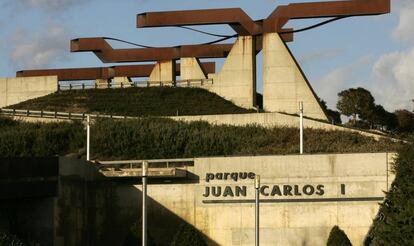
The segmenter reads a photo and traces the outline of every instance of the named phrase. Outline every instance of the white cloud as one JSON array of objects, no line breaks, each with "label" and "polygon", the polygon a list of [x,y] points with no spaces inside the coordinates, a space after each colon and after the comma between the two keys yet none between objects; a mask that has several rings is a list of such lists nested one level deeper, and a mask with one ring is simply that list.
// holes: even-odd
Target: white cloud
[{"label": "white cloud", "polygon": [[65,61],[69,60],[69,46],[70,34],[63,25],[54,23],[49,25],[42,33],[30,33],[20,30],[15,33],[12,38],[12,43],[15,44],[11,50],[9,56],[11,63],[18,69],[28,69],[43,68],[59,61]]},{"label": "white cloud", "polygon": [[414,48],[411,48],[410,50],[386,54],[379,58],[373,67],[373,71],[374,75],[371,82],[371,89],[378,103],[384,105],[388,110],[403,109],[412,109],[412,102],[410,101],[414,99]]},{"label": "white cloud", "polygon": [[357,73],[366,68],[371,60],[371,56],[365,56],[352,63],[339,68],[333,70],[327,74],[323,77],[312,81],[312,84],[318,96],[322,99],[326,101],[329,108],[335,109],[338,97],[337,94],[342,90],[357,86],[361,87],[365,85],[359,84],[358,77]]},{"label": "white cloud", "polygon": [[414,1],[410,0],[409,2],[407,1],[403,1],[398,4],[401,6],[396,6],[399,12],[399,23],[396,29],[394,30],[393,35],[394,38],[400,41],[409,42],[414,42],[414,24],[413,26],[414,20]]}]

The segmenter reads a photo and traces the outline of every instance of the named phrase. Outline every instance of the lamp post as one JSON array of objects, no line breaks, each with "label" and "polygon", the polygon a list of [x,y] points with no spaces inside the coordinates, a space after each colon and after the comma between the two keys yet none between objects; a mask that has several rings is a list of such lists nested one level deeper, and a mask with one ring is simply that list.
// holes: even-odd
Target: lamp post
[{"label": "lamp post", "polygon": [[146,205],[147,192],[147,188],[148,168],[148,163],[147,161],[143,161],[142,164],[142,246],[146,246],[147,244],[147,213],[146,209],[147,203]]},{"label": "lamp post", "polygon": [[300,154],[303,154],[303,102],[301,102],[303,101],[299,102],[300,118]]},{"label": "lamp post", "polygon": [[259,207],[260,199],[259,201],[260,191],[260,175],[255,175],[255,179],[254,183],[255,187],[255,246],[259,246]]},{"label": "lamp post", "polygon": [[86,153],[87,151],[86,155],[87,155],[86,157],[87,161],[90,161],[90,115],[87,115],[87,144],[86,149],[87,147]]}]

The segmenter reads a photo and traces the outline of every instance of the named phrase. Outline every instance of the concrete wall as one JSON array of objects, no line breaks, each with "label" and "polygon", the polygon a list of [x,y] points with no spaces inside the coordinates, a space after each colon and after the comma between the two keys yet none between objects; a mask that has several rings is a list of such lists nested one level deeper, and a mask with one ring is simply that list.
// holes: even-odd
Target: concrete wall
[{"label": "concrete wall", "polygon": [[0,107],[4,107],[15,104],[32,99],[50,94],[57,91],[58,87],[58,83],[57,76],[48,76],[44,77],[35,77],[13,78],[0,78]]},{"label": "concrete wall", "polygon": [[278,34],[271,33],[263,35],[263,106],[265,110],[272,112],[284,112],[294,114],[299,113],[299,102],[302,101],[304,105],[304,115],[312,118],[326,120],[327,118],[319,104],[313,90],[290,51]]},{"label": "concrete wall", "polygon": [[[361,245],[379,208],[378,203],[383,200],[384,194],[394,178],[390,173],[390,165],[393,155],[385,153],[376,154],[342,154],[287,156],[225,157],[211,158],[196,158],[194,167],[187,169],[200,179],[197,184],[150,185],[148,195],[155,201],[179,217],[192,224],[211,239],[209,245],[254,245],[254,196],[253,179],[238,177],[237,181],[233,180],[229,174],[233,173],[252,173],[261,175],[262,187],[266,186],[261,195],[261,245],[306,245],[321,246],[326,244],[329,233],[333,226],[338,225],[345,231],[354,245]],[[221,195],[215,196],[211,194],[205,198],[206,188],[221,187]],[[281,190],[282,195],[276,194],[270,195],[274,186],[278,186]],[[246,195],[236,193],[236,187],[246,187]],[[211,174],[215,175],[215,179],[207,181],[206,176]],[[291,187],[292,191],[284,194],[284,186]],[[160,231],[163,227],[161,222],[156,228]],[[232,191],[224,194],[225,188]],[[304,192],[305,186],[308,195]]]},{"label": "concrete wall", "polygon": [[255,100],[256,90],[256,66],[255,61],[256,57],[255,50],[255,39],[250,36],[240,36],[236,41],[224,63],[219,73],[215,74],[209,74],[209,78],[213,78],[213,85],[209,90],[217,94],[241,107],[248,108],[252,108],[256,104]]},{"label": "concrete wall", "polygon": [[[252,113],[250,114],[236,114],[214,115],[183,116],[170,117],[171,119],[183,121],[187,122],[198,121],[205,121],[211,124],[222,125],[231,125],[240,126],[253,125],[257,125],[265,127],[294,127],[299,128],[299,117],[297,116],[290,115],[278,113]],[[382,138],[384,136],[376,134],[358,130],[330,124],[315,120],[304,118],[304,128],[321,129],[329,131],[342,131],[353,132],[358,133],[365,136],[373,137],[376,139]]]}]

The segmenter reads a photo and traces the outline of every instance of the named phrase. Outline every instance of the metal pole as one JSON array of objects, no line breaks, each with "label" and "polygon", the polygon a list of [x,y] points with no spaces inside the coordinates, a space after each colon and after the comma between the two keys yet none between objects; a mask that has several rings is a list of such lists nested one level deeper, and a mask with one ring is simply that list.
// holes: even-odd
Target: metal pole
[{"label": "metal pole", "polygon": [[147,161],[143,161],[142,166],[142,246],[146,246],[147,244],[147,213],[146,209],[147,205],[146,203],[147,195],[147,188],[148,168],[148,163]]},{"label": "metal pole", "polygon": [[86,149],[87,153],[86,152],[87,156],[86,157],[87,161],[90,161],[90,115],[87,115],[87,151]]},{"label": "metal pole", "polygon": [[303,102],[299,102],[300,116],[300,154],[303,154]]},{"label": "metal pole", "polygon": [[259,211],[259,207],[260,199],[259,201],[260,193],[260,175],[256,175],[255,178],[255,246],[259,246],[259,224],[259,219],[260,215]]}]

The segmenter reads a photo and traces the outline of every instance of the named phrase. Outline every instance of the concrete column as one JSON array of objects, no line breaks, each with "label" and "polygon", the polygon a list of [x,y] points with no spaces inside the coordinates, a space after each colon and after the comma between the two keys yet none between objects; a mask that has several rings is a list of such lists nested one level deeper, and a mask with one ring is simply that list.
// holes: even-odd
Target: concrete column
[{"label": "concrete column", "polygon": [[109,80],[105,79],[96,79],[95,82],[95,87],[100,89],[104,89],[108,88],[108,84]]},{"label": "concrete column", "polygon": [[198,59],[194,58],[181,58],[180,61],[180,74],[181,80],[189,80],[202,79],[206,79],[206,77],[200,66]]},{"label": "concrete column", "polygon": [[167,61],[159,61],[154,67],[154,68],[149,77],[149,81],[152,82],[163,82],[170,83],[175,80],[175,61],[171,60]]},{"label": "concrete column", "polygon": [[131,82],[132,82],[130,78],[126,77],[114,77],[113,80],[114,84],[115,82],[115,87],[121,87],[125,88],[127,87],[131,87]]},{"label": "concrete column", "polygon": [[298,106],[300,101],[303,101],[304,109],[304,116],[310,117],[315,119],[328,120],[318,101],[316,95],[297,62],[286,45],[282,40],[278,34],[271,33],[263,35],[263,108],[268,111],[273,112],[283,112],[293,114],[297,114],[299,109]]},{"label": "concrete column", "polygon": [[241,107],[248,108],[252,108],[256,104],[255,100],[256,90],[256,66],[255,39],[251,36],[240,36],[236,41],[224,63],[220,72],[216,74],[210,74],[209,77],[213,79],[213,85],[210,90]]}]

